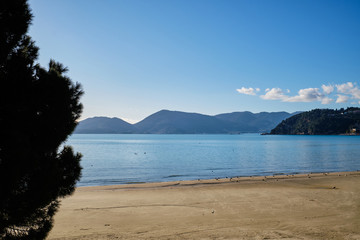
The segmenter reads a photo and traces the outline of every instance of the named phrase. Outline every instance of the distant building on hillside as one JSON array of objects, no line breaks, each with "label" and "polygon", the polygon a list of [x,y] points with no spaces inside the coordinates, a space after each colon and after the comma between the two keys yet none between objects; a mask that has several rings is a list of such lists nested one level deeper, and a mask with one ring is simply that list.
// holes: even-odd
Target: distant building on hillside
[{"label": "distant building on hillside", "polygon": [[356,124],[350,129],[350,133],[353,134],[360,134],[360,124]]}]

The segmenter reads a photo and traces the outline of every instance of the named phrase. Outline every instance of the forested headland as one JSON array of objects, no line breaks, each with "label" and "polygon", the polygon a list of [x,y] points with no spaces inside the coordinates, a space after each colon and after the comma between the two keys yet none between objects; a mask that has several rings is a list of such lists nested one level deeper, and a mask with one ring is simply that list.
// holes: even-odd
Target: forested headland
[{"label": "forested headland", "polygon": [[284,120],[273,129],[269,134],[290,135],[338,135],[342,134],[353,135],[360,135],[360,108],[351,107],[343,110],[343,108],[334,110],[332,109],[316,109],[306,112],[301,113]]}]

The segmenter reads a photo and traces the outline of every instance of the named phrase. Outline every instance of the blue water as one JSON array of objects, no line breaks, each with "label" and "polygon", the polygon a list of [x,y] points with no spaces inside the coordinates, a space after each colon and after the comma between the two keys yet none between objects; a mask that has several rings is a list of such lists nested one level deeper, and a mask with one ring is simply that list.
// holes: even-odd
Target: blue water
[{"label": "blue water", "polygon": [[83,168],[81,179],[77,186],[89,186],[122,184],[144,182],[153,182],[219,178],[226,177],[320,172],[355,171],[360,169],[360,137],[356,136],[275,136],[271,135],[263,136],[256,134],[228,135],[137,135],[103,134],[73,134],[65,144],[73,146],[74,150],[83,153],[83,158],[81,164]]}]

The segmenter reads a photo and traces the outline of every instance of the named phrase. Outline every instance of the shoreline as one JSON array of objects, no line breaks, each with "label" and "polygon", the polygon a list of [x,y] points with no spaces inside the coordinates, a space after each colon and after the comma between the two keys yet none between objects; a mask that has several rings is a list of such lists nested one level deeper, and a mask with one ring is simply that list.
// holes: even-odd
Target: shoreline
[{"label": "shoreline", "polygon": [[157,182],[139,182],[119,184],[104,185],[88,186],[82,186],[76,187],[76,189],[87,188],[95,188],[114,189],[112,188],[123,189],[133,188],[135,189],[140,188],[155,187],[178,186],[186,186],[201,185],[212,184],[231,183],[238,182],[261,181],[275,181],[287,179],[297,179],[313,177],[317,178],[321,177],[332,176],[339,176],[356,175],[360,175],[360,169],[355,171],[326,172],[295,173],[293,174],[283,174],[283,173],[268,175],[245,176],[241,176],[218,178],[205,179],[189,180],[165,181]]},{"label": "shoreline", "polygon": [[55,217],[55,224],[47,239],[53,240],[108,239],[242,239],[347,239],[351,240],[360,239],[360,171],[352,172],[320,173],[305,174],[265,176],[186,181],[88,187],[79,187],[72,196],[61,200],[61,206]]}]

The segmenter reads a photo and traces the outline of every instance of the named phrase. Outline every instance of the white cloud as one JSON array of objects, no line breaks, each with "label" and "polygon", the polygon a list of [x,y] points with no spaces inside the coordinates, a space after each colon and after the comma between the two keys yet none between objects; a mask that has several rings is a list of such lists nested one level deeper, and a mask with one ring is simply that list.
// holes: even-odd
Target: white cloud
[{"label": "white cloud", "polygon": [[334,100],[328,97],[323,97],[321,101],[322,104],[329,104]]},{"label": "white cloud", "polygon": [[[298,95],[294,96],[290,96],[286,95],[282,89],[278,88],[271,88],[273,89],[268,89],[267,88],[266,93],[267,94],[259,96],[263,99],[268,100],[280,100],[286,102],[305,102],[322,101],[323,104],[327,104],[331,102],[333,100],[329,98],[325,98],[325,96],[320,92],[318,88],[312,88],[302,89],[298,91]],[[287,88],[286,92],[288,93],[290,92]]]},{"label": "white cloud", "polygon": [[334,90],[334,86],[330,85],[324,85],[324,84],[321,86],[325,94],[329,94],[333,92]]},{"label": "white cloud", "polygon": [[258,88],[255,89],[250,87],[251,88],[247,88],[243,87],[239,89],[236,90],[239,92],[239,93],[249,95],[256,95],[256,91],[257,92],[261,90]]},{"label": "white cloud", "polygon": [[349,97],[345,95],[341,95],[339,94],[337,95],[338,97],[336,101],[336,103],[346,103],[348,101]]},{"label": "white cloud", "polygon": [[337,85],[336,84],[337,91],[340,93],[349,94],[354,87],[353,83],[352,82],[348,82],[343,84]]},{"label": "white cloud", "polygon": [[321,101],[324,97],[324,95],[320,92],[318,88],[309,88],[305,89],[300,89],[297,96],[290,97],[284,100],[284,101],[289,102],[306,102]]},{"label": "white cloud", "polygon": [[[353,104],[360,104],[360,102],[353,102],[360,100],[360,89],[358,88],[356,83],[348,82],[347,83],[334,85],[328,84],[329,85],[322,84],[321,88],[310,88],[300,89],[297,95],[293,96],[290,95],[290,89],[283,90],[280,88],[265,88],[265,95],[260,95],[260,98],[267,100],[279,100],[285,102],[313,102],[318,101],[322,104],[329,104],[335,101],[337,103],[343,103],[348,102],[351,98]],[[259,88],[247,88],[243,87],[236,90],[240,93],[250,95],[257,95],[257,92],[261,92]]]},{"label": "white cloud", "polygon": [[279,88],[273,88],[271,89],[266,89],[266,93],[267,94],[259,96],[263,99],[268,100],[284,100],[288,98],[288,96],[284,95],[284,92]]},{"label": "white cloud", "polygon": [[337,85],[336,86],[337,90],[339,93],[351,95],[353,99],[360,99],[360,90],[355,84],[351,82],[348,82],[343,84]]}]

